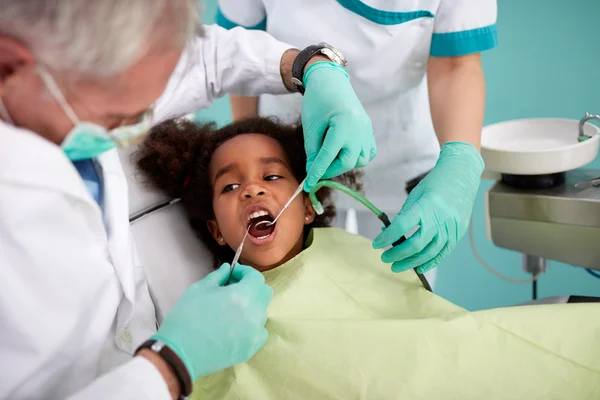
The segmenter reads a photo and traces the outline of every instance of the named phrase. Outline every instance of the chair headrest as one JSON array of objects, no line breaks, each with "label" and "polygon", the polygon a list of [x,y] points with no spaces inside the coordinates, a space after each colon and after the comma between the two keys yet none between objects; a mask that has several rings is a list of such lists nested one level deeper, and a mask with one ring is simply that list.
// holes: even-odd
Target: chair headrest
[{"label": "chair headrest", "polygon": [[[158,321],[161,321],[166,314],[189,286],[212,271],[212,258],[210,253],[196,236],[189,223],[184,208],[179,204],[174,204],[152,213],[132,223],[131,228],[136,248],[136,253],[147,278],[150,291],[156,308]],[[119,149],[119,154],[129,186],[129,198],[130,216],[169,199],[166,195],[145,185],[141,176],[137,173],[131,157],[136,148]]]},{"label": "chair headrest", "polygon": [[135,214],[147,208],[160,203],[168,199],[165,194],[144,184],[144,178],[137,170],[132,158],[133,154],[137,149],[136,145],[118,149],[120,159],[128,182],[129,190],[129,212],[130,216]]}]

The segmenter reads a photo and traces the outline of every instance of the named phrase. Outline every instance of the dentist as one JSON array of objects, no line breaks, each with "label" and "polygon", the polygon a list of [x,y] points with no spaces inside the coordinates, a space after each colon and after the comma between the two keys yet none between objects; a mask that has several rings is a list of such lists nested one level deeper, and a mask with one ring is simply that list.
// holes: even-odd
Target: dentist
[{"label": "dentist", "polygon": [[153,123],[194,112],[228,92],[242,95],[279,94],[297,90],[304,91],[305,144],[311,163],[308,173],[313,181],[365,165],[376,155],[371,123],[352,89],[339,55],[331,49],[323,52],[297,51],[262,32],[250,32],[240,29],[228,31],[216,26],[200,27],[194,0],[0,0],[0,283],[0,399],[44,398],[49,399],[175,399],[189,394],[194,379],[251,358],[267,341],[266,310],[272,294],[259,273],[243,265],[235,269],[232,285],[224,286],[229,274],[228,264],[189,287],[158,328],[146,278],[133,247],[128,221],[128,198],[126,181],[115,147],[137,142]]}]

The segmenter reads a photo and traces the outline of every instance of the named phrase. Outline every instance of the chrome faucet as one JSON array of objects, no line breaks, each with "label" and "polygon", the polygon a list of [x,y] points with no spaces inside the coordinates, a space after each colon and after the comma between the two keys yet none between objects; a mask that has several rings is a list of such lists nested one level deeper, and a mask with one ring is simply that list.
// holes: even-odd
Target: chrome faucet
[{"label": "chrome faucet", "polygon": [[600,122],[600,115],[598,115],[590,114],[586,112],[584,117],[580,120],[579,125],[579,132],[578,139],[580,142],[586,140],[590,138],[590,136],[585,134],[584,131],[584,125],[587,121],[592,119],[596,120]]}]

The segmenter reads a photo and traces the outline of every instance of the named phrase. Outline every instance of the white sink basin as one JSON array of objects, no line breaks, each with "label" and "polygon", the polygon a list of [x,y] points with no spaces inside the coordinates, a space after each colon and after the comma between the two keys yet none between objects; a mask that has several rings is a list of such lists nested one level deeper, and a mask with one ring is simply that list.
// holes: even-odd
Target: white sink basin
[{"label": "white sink basin", "polygon": [[578,142],[578,133],[579,120],[557,119],[527,119],[515,120],[497,123],[484,127],[482,133],[482,156],[485,162],[487,175],[495,173],[503,173],[521,175],[533,175],[548,174],[569,171],[583,166],[593,161],[598,153],[600,142],[600,128],[587,122],[584,126],[584,133],[592,137],[582,142]]}]

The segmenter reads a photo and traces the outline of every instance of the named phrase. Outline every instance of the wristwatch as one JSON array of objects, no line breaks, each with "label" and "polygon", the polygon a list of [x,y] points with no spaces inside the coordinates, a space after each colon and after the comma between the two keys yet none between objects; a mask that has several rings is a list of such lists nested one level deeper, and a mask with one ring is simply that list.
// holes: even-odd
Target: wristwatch
[{"label": "wristwatch", "polygon": [[299,53],[294,61],[292,68],[292,81],[297,91],[303,95],[304,95],[305,89],[302,80],[304,74],[304,70],[308,62],[316,55],[323,55],[331,61],[345,68],[347,65],[347,61],[341,52],[330,45],[323,42],[316,45],[312,45],[306,48]]},{"label": "wristwatch", "polygon": [[181,389],[181,394],[179,399],[185,399],[192,393],[193,383],[185,365],[179,357],[163,342],[158,340],[150,339],[141,344],[135,352],[135,356],[143,349],[148,349],[159,355],[173,370],[177,379],[178,379]]}]

